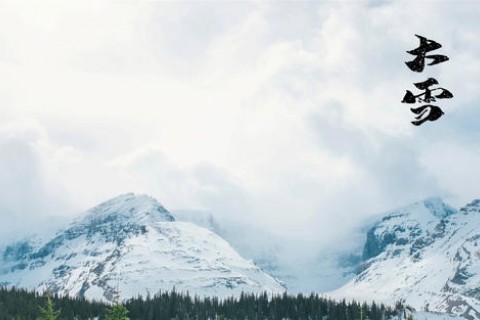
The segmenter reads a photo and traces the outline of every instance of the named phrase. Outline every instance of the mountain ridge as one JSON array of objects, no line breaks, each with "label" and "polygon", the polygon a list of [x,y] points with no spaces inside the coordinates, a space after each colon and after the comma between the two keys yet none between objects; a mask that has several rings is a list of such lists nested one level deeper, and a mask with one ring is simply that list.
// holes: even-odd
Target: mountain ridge
[{"label": "mountain ridge", "polygon": [[169,212],[152,197],[129,193],[109,200],[87,211],[85,215],[74,220],[67,228],[58,231],[53,238],[45,240],[27,240],[8,245],[0,251],[3,266],[0,270],[0,282],[4,284],[43,290],[46,285],[50,291],[61,294],[112,301],[115,297],[117,286],[123,299],[137,294],[148,295],[163,290],[175,289],[202,295],[235,295],[241,292],[282,292],[286,289],[276,280],[262,271],[251,262],[244,259],[226,242],[211,231],[186,222],[177,222]]},{"label": "mountain ridge", "polygon": [[457,211],[437,198],[424,200],[402,208],[391,211],[378,221],[368,230],[363,253],[363,262],[358,275],[347,284],[331,293],[333,297],[347,297],[361,299],[368,297],[384,303],[392,303],[401,300],[419,310],[426,310],[454,314],[469,319],[480,319],[480,256],[480,200],[475,200]]}]

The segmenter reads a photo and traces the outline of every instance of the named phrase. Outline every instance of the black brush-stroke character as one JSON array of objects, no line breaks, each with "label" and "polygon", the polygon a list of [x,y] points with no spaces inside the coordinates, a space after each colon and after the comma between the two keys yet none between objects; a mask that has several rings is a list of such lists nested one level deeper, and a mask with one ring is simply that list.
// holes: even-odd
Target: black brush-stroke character
[{"label": "black brush-stroke character", "polygon": [[[438,85],[438,81],[434,78],[430,78],[423,82],[413,84],[418,88],[425,91],[415,96],[411,91],[407,90],[405,95],[402,101],[402,103],[412,104],[417,102],[424,102],[428,103],[436,101],[436,99],[448,99],[453,97],[452,93],[446,89],[440,87],[433,89],[429,88],[434,85]],[[434,94],[433,96],[432,92],[440,90],[442,92]]]},{"label": "black brush-stroke character", "polygon": [[433,60],[427,65],[433,65],[449,60],[448,56],[442,55],[426,55],[428,52],[433,51],[442,47],[442,45],[432,40],[430,40],[424,37],[419,35],[414,35],[420,39],[420,44],[418,48],[406,52],[417,57],[413,60],[404,63],[413,71],[418,72],[422,72],[424,68],[425,64],[425,59],[429,59]]},{"label": "black brush-stroke character", "polygon": [[439,119],[444,113],[440,107],[432,105],[425,105],[417,108],[413,108],[409,109],[418,116],[415,117],[416,120],[411,122],[412,124],[416,126],[420,126],[422,124],[427,121],[435,121]]}]

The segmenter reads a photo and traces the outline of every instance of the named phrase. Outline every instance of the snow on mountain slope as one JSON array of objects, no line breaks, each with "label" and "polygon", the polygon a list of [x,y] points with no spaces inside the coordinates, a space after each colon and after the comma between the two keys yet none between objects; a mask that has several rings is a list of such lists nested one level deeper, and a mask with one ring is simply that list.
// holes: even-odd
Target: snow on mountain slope
[{"label": "snow on mountain slope", "polygon": [[[444,313],[431,312],[421,311],[417,311],[413,312],[408,312],[406,313],[407,317],[412,314],[412,318],[416,320],[464,320],[464,318],[462,317]],[[399,314],[401,315],[394,316],[389,318],[388,320],[405,320],[405,315],[403,314]]]},{"label": "snow on mountain slope", "polygon": [[470,319],[480,319],[480,200],[474,201],[465,207],[457,211],[445,204],[439,199],[429,199],[392,212],[386,216],[369,230],[363,252],[363,271],[346,285],[331,293],[335,297],[349,297],[364,300],[374,300],[390,304],[401,299],[418,310],[427,310],[454,314]]},{"label": "snow on mountain slope", "polygon": [[[199,226],[204,227],[219,235],[224,239],[238,252],[244,257],[251,260],[264,271],[278,279],[285,280],[285,274],[279,271],[279,262],[280,239],[271,234],[267,233],[264,228],[256,227],[244,221],[237,221],[223,217],[220,221],[213,217],[213,215],[209,212],[197,210],[177,210],[172,212],[176,220],[194,223]],[[288,289],[292,291],[292,282],[289,282]],[[248,233],[248,237],[244,236]]]},{"label": "snow on mountain slope", "polygon": [[225,296],[238,294],[243,291],[248,292],[282,292],[286,289],[273,278],[263,272],[251,262],[244,259],[222,238],[208,230],[187,222],[176,222],[172,215],[152,197],[127,194],[108,201],[88,211],[85,216],[72,222],[69,227],[58,232],[55,237],[46,241],[37,240],[27,240],[8,245],[1,250],[0,283],[22,287],[44,289],[47,285],[50,290],[61,294],[106,300],[113,300],[118,287],[121,298],[127,298],[139,294],[154,294],[160,290],[188,291],[195,294]]}]

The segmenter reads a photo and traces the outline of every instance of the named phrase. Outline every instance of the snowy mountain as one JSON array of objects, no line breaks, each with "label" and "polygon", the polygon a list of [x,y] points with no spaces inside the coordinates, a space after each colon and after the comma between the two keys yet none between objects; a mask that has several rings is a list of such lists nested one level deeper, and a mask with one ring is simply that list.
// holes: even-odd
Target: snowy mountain
[{"label": "snowy mountain", "polygon": [[429,199],[389,213],[374,225],[368,232],[363,251],[363,260],[359,274],[346,285],[331,294],[335,297],[348,297],[364,300],[374,300],[386,303],[402,300],[418,310],[425,310],[455,314],[470,319],[480,319],[480,200],[476,200],[458,211],[444,203],[439,199]]},{"label": "snowy mountain", "polygon": [[90,210],[80,218],[75,220],[66,228],[57,232],[53,238],[33,238],[7,245],[0,252],[0,284],[31,288],[46,289],[61,294],[106,300],[113,300],[118,290],[121,299],[139,295],[155,294],[160,290],[188,291],[193,294],[226,296],[238,294],[243,291],[248,292],[282,292],[286,289],[276,280],[242,257],[222,238],[209,230],[187,222],[177,222],[171,214],[153,198],[142,195],[126,194],[106,202]]},{"label": "snowy mountain", "polygon": [[[256,227],[243,221],[237,221],[223,217],[220,221],[209,212],[197,210],[178,210],[171,212],[177,221],[186,221],[208,229],[217,234],[227,241],[232,247],[244,257],[251,260],[264,271],[278,279],[283,281],[290,277],[282,272],[279,260],[279,253],[281,240],[271,234],[267,233],[264,228]],[[289,282],[288,289],[292,290],[292,282]],[[248,233],[248,237],[244,236]]]}]

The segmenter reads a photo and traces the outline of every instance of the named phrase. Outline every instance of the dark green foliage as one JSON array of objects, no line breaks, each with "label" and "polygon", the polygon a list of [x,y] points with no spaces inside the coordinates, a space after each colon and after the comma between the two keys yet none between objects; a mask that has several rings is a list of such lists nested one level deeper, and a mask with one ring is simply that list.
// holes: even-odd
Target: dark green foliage
[{"label": "dark green foliage", "polygon": [[115,302],[112,306],[107,309],[105,319],[108,320],[129,320],[128,315],[128,311],[126,307],[121,304]]},{"label": "dark green foliage", "polygon": [[[237,298],[229,298],[221,299],[214,297],[202,298],[172,291],[159,293],[152,297],[148,296],[144,298],[140,297],[128,300],[125,304],[115,304],[111,306],[98,302],[64,297],[52,296],[51,301],[55,309],[61,310],[57,320],[83,320],[96,318],[100,319],[163,320],[212,320],[216,319],[229,320],[278,320],[284,319],[301,320],[358,320],[362,311],[364,319],[377,320],[383,320],[394,314],[403,314],[404,306],[399,302],[394,309],[376,304],[363,304],[353,301],[335,301],[316,294],[305,295],[301,294],[295,295],[284,294],[271,297],[265,293],[260,295],[242,294]],[[41,316],[39,306],[48,306],[48,297],[24,290],[0,288],[0,320],[33,320]]]},{"label": "dark green foliage", "polygon": [[259,295],[243,294],[238,298],[225,298],[227,299],[193,297],[172,292],[165,292],[145,299],[141,297],[129,300],[125,304],[129,311],[131,320],[180,319],[202,320],[215,319],[236,319],[240,320],[249,319],[256,320],[273,319],[324,320],[358,320],[362,308],[365,319],[376,320],[382,320],[400,312],[396,309],[388,308],[383,305],[374,304],[368,305],[355,302],[335,301],[315,294],[305,295],[299,294],[295,296],[286,294],[270,297],[266,294]]},{"label": "dark green foliage", "polygon": [[[48,309],[48,299],[47,295],[42,295],[22,289],[18,289],[14,288],[8,289],[0,287],[0,320],[33,320],[41,317],[42,313],[41,308]],[[54,295],[50,297],[52,306],[52,310],[60,310],[57,320],[74,319],[82,320],[91,319],[97,316],[103,316],[106,307],[103,303],[94,302],[76,298],[60,297]]]},{"label": "dark green foliage", "polygon": [[60,314],[60,310],[56,310],[50,297],[48,295],[45,307],[40,307],[40,311],[41,315],[36,319],[39,320],[57,320]]}]

